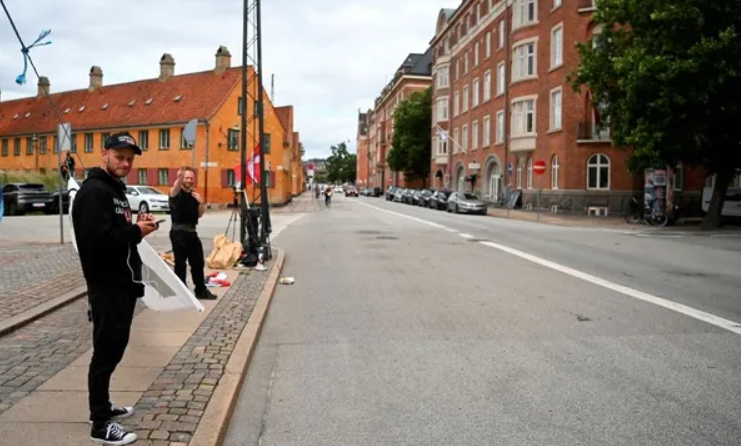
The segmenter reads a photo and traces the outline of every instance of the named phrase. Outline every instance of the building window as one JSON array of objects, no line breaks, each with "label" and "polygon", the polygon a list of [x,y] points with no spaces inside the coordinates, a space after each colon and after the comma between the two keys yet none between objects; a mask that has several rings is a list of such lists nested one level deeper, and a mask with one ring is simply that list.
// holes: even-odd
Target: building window
[{"label": "building window", "polygon": [[554,155],[552,158],[551,167],[552,165],[551,174],[551,189],[556,190],[559,188],[558,181],[559,168],[558,157]]},{"label": "building window", "polygon": [[239,130],[233,129],[228,129],[227,134],[227,151],[239,151],[239,142],[240,134]]},{"label": "building window", "polygon": [[34,154],[33,139],[32,137],[27,137],[26,140],[26,148],[27,148],[26,153],[29,157],[30,156]]},{"label": "building window", "polygon": [[492,32],[487,32],[485,38],[485,58],[489,58],[491,55]]},{"label": "building window", "polygon": [[490,118],[488,115],[484,117],[483,122],[483,147],[488,148],[491,144],[491,140],[490,136],[491,130],[491,125]]},{"label": "building window", "polygon": [[559,87],[551,91],[550,102],[550,130],[560,130],[562,127],[562,89],[563,88]]},{"label": "building window", "polygon": [[469,54],[467,50],[464,55],[464,64],[463,73],[465,74],[468,72]]},{"label": "building window", "polygon": [[236,183],[236,176],[235,171],[232,169],[228,169],[226,172],[226,186],[231,187],[233,187]]},{"label": "building window", "polygon": [[479,129],[478,125],[478,121],[477,120],[472,122],[472,144],[471,146],[473,151],[479,147],[478,143]]},{"label": "building window", "polygon": [[462,110],[464,113],[467,112],[469,104],[468,84],[463,87],[463,106]]},{"label": "building window", "polygon": [[458,116],[460,113],[460,93],[458,92],[455,93],[454,104],[454,116]]},{"label": "building window", "polygon": [[527,164],[527,189],[532,189],[533,185],[533,164],[532,159],[528,159]]},{"label": "building window", "polygon": [[523,169],[522,165],[522,161],[518,159],[517,164],[516,186],[517,189],[522,189],[522,173]]},{"label": "building window", "polygon": [[[111,134],[103,132],[105,133],[101,133],[101,149],[104,148],[107,140],[110,136],[110,135]],[[139,146],[141,149],[141,139],[139,142]]]},{"label": "building window", "polygon": [[505,67],[504,63],[500,63],[497,67],[497,95],[504,94],[505,88]]},{"label": "building window", "polygon": [[454,153],[458,153],[460,149],[459,128],[455,128],[453,133],[454,137]]},{"label": "building window", "polygon": [[477,40],[474,45],[473,65],[475,67],[477,67],[479,63],[479,43]]},{"label": "building window", "polygon": [[491,72],[490,70],[485,72],[484,77],[484,82],[483,101],[485,102],[490,100],[491,98]]},{"label": "building window", "polygon": [[13,155],[16,156],[20,156],[21,154],[21,139],[19,138],[15,138],[14,141],[14,146]]},{"label": "building window", "polygon": [[480,93],[479,88],[479,79],[475,79],[473,82],[472,99],[472,106],[476,108],[479,104]]},{"label": "building window", "polygon": [[553,9],[555,9],[561,6],[562,2],[562,0],[553,0]]},{"label": "building window", "polygon": [[[271,134],[265,132],[264,137],[264,153],[266,154],[270,154],[271,150]],[[393,126],[393,122],[392,120],[392,124]]]},{"label": "building window", "polygon": [[528,25],[534,23],[537,17],[537,0],[515,0],[514,20],[515,26],[518,27]]},{"label": "building window", "polygon": [[514,103],[512,107],[513,111],[512,128],[512,132],[513,136],[531,134],[535,132],[535,100],[522,100]]},{"label": "building window", "polygon": [[57,153],[59,149],[58,142],[58,137],[57,135],[53,135],[53,153],[55,154]]},{"label": "building window", "polygon": [[440,88],[444,88],[448,87],[449,83],[448,82],[448,67],[446,66],[447,67],[442,67],[438,69],[438,87]]},{"label": "building window", "polygon": [[456,68],[455,73],[455,79],[458,80],[460,76],[461,68],[461,59],[459,58],[458,57],[457,62],[455,65]]},{"label": "building window", "polygon": [[673,181],[673,189],[676,191],[681,191],[683,188],[683,181],[684,177],[683,172],[683,165],[680,161],[677,165],[674,170]]},{"label": "building window", "polygon": [[193,143],[188,143],[185,139],[185,130],[184,126],[181,130],[181,150],[188,150],[193,149],[194,145]]},{"label": "building window", "polygon": [[39,153],[43,155],[47,154],[48,148],[48,137],[46,136],[41,136],[39,140]]},{"label": "building window", "polygon": [[443,155],[447,154],[447,141],[441,138],[436,138],[437,150],[437,154],[439,155]]},{"label": "building window", "polygon": [[0,154],[4,157],[7,157],[9,154],[9,142],[7,139],[3,139],[2,142],[2,154]]},{"label": "building window", "polygon": [[139,141],[138,139],[139,146],[143,151],[148,149],[149,144],[148,143],[148,131],[144,130],[145,131],[139,131]]},{"label": "building window", "polygon": [[169,150],[170,146],[170,130],[168,129],[162,129],[160,130],[159,131],[159,150]]},{"label": "building window", "polygon": [[438,99],[436,108],[437,114],[437,121],[439,122],[448,120],[448,98],[443,99]]},{"label": "building window", "polygon": [[531,42],[522,44],[514,48],[513,79],[517,80],[535,76],[536,72],[535,42]]},{"label": "building window", "polygon": [[75,153],[77,152],[77,135],[74,133],[72,133],[70,137],[71,139],[71,147],[70,152]]},{"label": "building window", "polygon": [[142,168],[137,170],[137,176],[138,184],[142,185],[146,185],[147,183],[147,170],[148,169]]},{"label": "building window", "polygon": [[87,153],[92,153],[94,149],[94,138],[93,140],[94,135],[91,133],[86,133],[84,136],[84,152]]},{"label": "building window", "polygon": [[505,41],[505,24],[504,20],[503,20],[499,22],[498,37],[498,49],[499,49],[503,48]]},{"label": "building window", "polygon": [[504,142],[504,110],[499,110],[496,115],[496,144],[500,144]]},{"label": "building window", "polygon": [[555,68],[561,66],[563,63],[563,25],[557,25],[551,32],[551,68]]},{"label": "building window", "polygon": [[158,185],[162,186],[169,185],[169,180],[168,176],[169,170],[165,168],[165,169],[160,168],[162,169],[158,169]]},{"label": "building window", "polygon": [[237,107],[238,115],[242,115],[244,111],[244,99],[243,97],[239,97]]},{"label": "building window", "polygon": [[595,154],[590,157],[587,164],[588,171],[587,174],[588,181],[587,186],[588,189],[603,190],[608,190],[610,187],[610,160],[605,154]]}]

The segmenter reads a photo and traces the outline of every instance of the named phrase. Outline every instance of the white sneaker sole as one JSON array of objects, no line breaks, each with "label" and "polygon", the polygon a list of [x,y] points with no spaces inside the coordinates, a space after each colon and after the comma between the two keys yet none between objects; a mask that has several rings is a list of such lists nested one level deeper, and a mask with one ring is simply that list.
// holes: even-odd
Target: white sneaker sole
[{"label": "white sneaker sole", "polygon": [[[134,415],[136,409],[132,409],[132,411],[125,414],[119,416],[113,417],[109,420],[114,421],[119,421],[130,417]],[[89,424],[93,425],[93,420],[88,420]]]},{"label": "white sneaker sole", "polygon": [[113,441],[98,439],[92,437],[89,439],[95,443],[107,445],[112,446],[119,446],[131,444],[137,441],[138,438],[135,433],[130,433],[128,439],[117,441]]}]

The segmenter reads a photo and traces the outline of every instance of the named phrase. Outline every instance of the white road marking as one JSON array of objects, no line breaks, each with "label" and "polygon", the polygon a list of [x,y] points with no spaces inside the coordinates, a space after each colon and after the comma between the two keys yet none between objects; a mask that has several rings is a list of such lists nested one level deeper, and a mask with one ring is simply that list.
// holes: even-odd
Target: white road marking
[{"label": "white road marking", "polygon": [[287,221],[284,223],[279,225],[277,229],[274,229],[270,235],[271,240],[277,238],[280,233],[289,226],[297,221],[306,215],[306,213],[301,213],[299,214],[289,214],[290,216],[285,217]]},{"label": "white road marking", "polygon": [[473,235],[465,233],[459,233],[458,235],[466,239],[473,239],[474,237]]},{"label": "white road marking", "polygon": [[[741,335],[741,324],[673,301],[612,282],[592,275],[515,249],[500,244],[488,242],[478,242],[484,246],[490,247],[565,274],[602,287],[664,308],[707,323],[732,332]],[[400,213],[391,211],[361,202],[359,203],[380,211],[411,220],[434,227],[442,227],[442,226],[426,220]],[[462,237],[469,234],[461,234]]]},{"label": "white road marking", "polygon": [[444,228],[447,232],[454,233],[458,233],[458,231],[454,229],[450,228]]}]

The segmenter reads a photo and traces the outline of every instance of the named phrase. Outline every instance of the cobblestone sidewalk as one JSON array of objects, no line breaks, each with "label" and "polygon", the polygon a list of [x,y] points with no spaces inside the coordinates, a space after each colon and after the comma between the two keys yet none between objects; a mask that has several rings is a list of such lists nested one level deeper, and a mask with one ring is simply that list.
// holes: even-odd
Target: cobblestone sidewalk
[{"label": "cobblestone sidewalk", "polygon": [[[137,414],[126,420],[125,425],[137,432],[140,441],[136,444],[159,446],[183,446],[189,443],[222,375],[239,337],[248,320],[268,278],[268,273],[251,272],[241,274],[218,305],[210,314],[152,384],[136,405]],[[265,264],[269,271],[272,266],[272,261]]]},{"label": "cobblestone sidewalk", "polygon": [[4,244],[0,245],[0,321],[10,318],[84,285],[84,280],[78,257],[71,245],[33,244]]}]

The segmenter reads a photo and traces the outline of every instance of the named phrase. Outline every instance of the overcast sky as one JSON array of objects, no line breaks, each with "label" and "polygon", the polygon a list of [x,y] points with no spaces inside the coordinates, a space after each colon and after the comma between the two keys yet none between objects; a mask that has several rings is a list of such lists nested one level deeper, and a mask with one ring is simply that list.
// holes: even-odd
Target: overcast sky
[{"label": "overcast sky", "polygon": [[[268,0],[262,2],[264,83],[269,94],[270,74],[275,74],[275,102],[279,105],[294,104],[296,130],[301,132],[307,158],[328,156],[331,144],[349,140],[351,149],[355,150],[357,110],[371,107],[375,98],[410,52],[424,52],[434,33],[437,16],[441,7],[457,7],[461,0]],[[215,50],[225,44],[233,54],[232,66],[241,64],[242,3],[234,0],[32,0],[4,0],[26,44],[30,44],[42,29],[51,29],[53,45],[31,49],[31,54],[41,74],[50,78],[52,91],[86,88],[89,82],[88,72],[92,65],[100,65],[104,72],[104,84],[112,84],[159,76],[159,57],[165,52],[171,53],[176,61],[176,74],[207,70],[213,67]],[[4,15],[0,15],[0,87],[3,101],[36,94],[36,78],[30,69],[26,86],[15,85],[14,79],[22,70],[23,61],[19,45]]]}]

